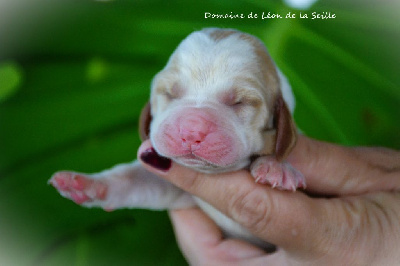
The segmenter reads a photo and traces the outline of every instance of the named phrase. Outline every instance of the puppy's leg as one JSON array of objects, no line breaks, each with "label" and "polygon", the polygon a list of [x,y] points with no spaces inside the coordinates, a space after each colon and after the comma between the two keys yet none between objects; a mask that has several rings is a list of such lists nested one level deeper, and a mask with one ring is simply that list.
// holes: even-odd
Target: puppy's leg
[{"label": "puppy's leg", "polygon": [[94,174],[87,174],[65,171],[55,173],[49,181],[59,192],[63,196],[74,201],[78,204],[88,207],[100,207],[106,210],[111,210],[121,208],[171,209],[186,208],[196,205],[191,195],[183,191],[164,180],[149,172],[136,161],[128,164],[121,164],[107,170]]},{"label": "puppy's leg", "polygon": [[252,164],[250,168],[252,175],[257,183],[266,184],[270,184],[273,188],[277,188],[283,190],[292,190],[294,191],[298,188],[305,188],[306,186],[305,178],[301,172],[294,168],[287,162],[278,162],[274,156],[263,156],[256,159]]}]

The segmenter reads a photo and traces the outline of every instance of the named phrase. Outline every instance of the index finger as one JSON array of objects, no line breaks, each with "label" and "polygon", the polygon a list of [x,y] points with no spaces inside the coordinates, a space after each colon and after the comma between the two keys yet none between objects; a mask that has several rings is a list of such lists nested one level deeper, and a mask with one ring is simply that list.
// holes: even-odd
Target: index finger
[{"label": "index finger", "polygon": [[197,265],[214,262],[213,265],[220,265],[223,261],[227,263],[235,260],[239,260],[253,258],[265,255],[265,252],[261,249],[248,243],[239,240],[229,239],[224,239],[220,229],[204,212],[196,208],[191,209],[175,210],[170,212],[171,219],[177,239],[178,243],[186,258],[189,260],[190,264]]}]

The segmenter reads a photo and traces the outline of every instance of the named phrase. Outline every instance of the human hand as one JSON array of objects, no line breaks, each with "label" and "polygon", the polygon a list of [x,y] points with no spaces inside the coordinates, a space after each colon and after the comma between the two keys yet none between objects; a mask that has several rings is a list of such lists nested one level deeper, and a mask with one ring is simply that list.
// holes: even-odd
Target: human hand
[{"label": "human hand", "polygon": [[[304,174],[307,180],[307,193],[322,196],[331,196],[313,198],[301,192],[292,193],[272,189],[267,186],[256,184],[247,171],[238,171],[233,173],[219,174],[218,178],[188,169],[173,163],[168,171],[160,171],[148,165],[144,166],[149,170],[168,180],[177,186],[203,199],[248,229],[256,236],[278,246],[277,253],[267,254],[259,248],[239,240],[223,238],[222,234],[214,222],[198,209],[181,210],[171,212],[171,216],[180,246],[190,264],[199,265],[290,265],[398,265],[400,258],[398,247],[400,243],[400,193],[396,192],[400,189],[400,152],[379,148],[348,148],[312,140],[306,137],[300,136],[297,145],[288,159],[290,163]],[[147,140],[139,150],[139,154],[152,145]]]}]

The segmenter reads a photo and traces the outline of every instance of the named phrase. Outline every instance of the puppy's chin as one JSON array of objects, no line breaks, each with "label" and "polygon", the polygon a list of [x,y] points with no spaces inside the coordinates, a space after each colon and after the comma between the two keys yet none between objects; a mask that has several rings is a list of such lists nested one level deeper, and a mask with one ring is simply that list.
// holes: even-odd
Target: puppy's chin
[{"label": "puppy's chin", "polygon": [[173,158],[172,159],[179,164],[180,164],[186,167],[191,168],[198,171],[206,173],[218,173],[234,171],[238,170],[243,168],[249,164],[249,160],[244,158],[232,164],[228,165],[222,165],[210,162],[197,156],[193,155],[184,155],[186,156],[181,156]]}]

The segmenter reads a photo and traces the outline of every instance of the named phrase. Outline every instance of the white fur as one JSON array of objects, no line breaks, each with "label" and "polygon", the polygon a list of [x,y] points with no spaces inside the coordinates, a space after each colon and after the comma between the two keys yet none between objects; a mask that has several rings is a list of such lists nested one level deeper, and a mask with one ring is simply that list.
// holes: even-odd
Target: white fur
[{"label": "white fur", "polygon": [[[165,123],[169,124],[180,114],[184,113],[185,107],[204,108],[210,108],[222,118],[219,122],[224,127],[229,128],[227,134],[233,133],[236,141],[233,146],[241,156],[241,160],[231,165],[209,169],[206,165],[195,169],[205,172],[233,171],[244,167],[249,163],[248,158],[263,146],[264,140],[261,133],[263,128],[272,124],[272,116],[260,91],[265,90],[264,85],[260,80],[260,68],[255,49],[249,41],[240,38],[240,34],[233,34],[217,41],[210,37],[210,33],[219,29],[206,29],[191,34],[182,42],[171,56],[165,68],[157,74],[152,83],[151,98],[152,114],[153,120],[151,125],[150,136],[154,147],[162,156],[171,157],[165,150],[164,144],[165,134],[160,129]],[[226,106],[217,96],[232,89],[239,88],[257,96],[264,102],[258,110],[247,106],[240,115],[232,114],[232,108]],[[285,95],[292,110],[294,106],[294,98],[288,95],[291,91],[287,81],[280,72],[278,72]],[[165,95],[159,92],[160,88],[171,91],[173,87],[178,87],[184,93],[172,102]],[[183,165],[190,167],[185,161],[178,158],[171,158]]]},{"label": "white fur", "polygon": [[[244,158],[233,166],[227,167],[224,171],[242,168],[249,162],[247,157],[259,147],[263,145],[262,133],[256,133],[261,131],[270,116],[265,102],[258,113],[254,113],[254,108],[248,108],[242,116],[256,120],[251,126],[249,121],[233,115],[232,111],[218,100],[218,94],[237,86],[258,93],[259,88],[245,82],[245,78],[255,79],[258,67],[252,45],[247,41],[239,39],[237,35],[232,35],[218,42],[211,39],[208,34],[216,29],[208,29],[192,34],[181,43],[171,57],[167,65],[153,80],[151,97],[153,121],[151,127],[151,139],[154,147],[158,152],[159,144],[157,138],[157,132],[164,121],[179,113],[180,108],[187,106],[214,108],[215,112],[221,114],[239,139],[238,143],[243,146],[243,153],[248,152]],[[145,170],[137,161],[130,164],[123,164],[89,177],[108,185],[108,194],[106,200],[97,200],[83,204],[88,207],[101,207],[106,209],[127,208],[174,209],[191,207],[197,205],[210,215],[224,231],[231,235],[251,241],[261,245],[261,241],[253,237],[249,232],[205,202],[188,194]],[[164,95],[159,95],[157,88],[161,85],[170,88],[178,83],[185,94],[172,103],[167,101]],[[295,105],[294,98],[289,83],[282,73],[278,70],[283,97],[292,113]],[[218,172],[218,169],[198,169],[208,172]],[[183,163],[177,159],[177,163]],[[64,196],[69,197],[64,192]]]}]

